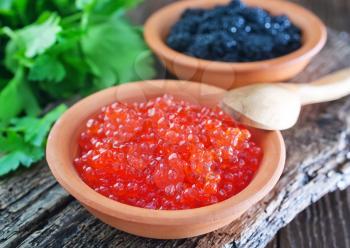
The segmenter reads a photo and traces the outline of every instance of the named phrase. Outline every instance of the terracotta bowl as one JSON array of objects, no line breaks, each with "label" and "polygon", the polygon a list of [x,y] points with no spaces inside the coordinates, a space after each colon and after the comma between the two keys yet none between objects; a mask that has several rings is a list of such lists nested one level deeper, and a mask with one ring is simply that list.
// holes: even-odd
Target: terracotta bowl
[{"label": "terracotta bowl", "polygon": [[253,83],[266,82],[276,82],[286,80],[291,78],[300,72],[308,65],[310,61],[322,48],[325,44],[327,36],[325,25],[314,14],[300,6],[286,1],[276,0],[270,0],[266,1],[258,0],[242,0],[249,6],[261,7],[274,15],[285,14],[291,19],[294,24],[301,28],[303,35],[303,44],[301,48],[296,51],[284,56],[273,59],[256,62],[238,63],[218,62],[200,59],[183,54],[171,49],[165,42],[167,36],[171,27],[175,24],[186,8],[211,8],[219,4],[225,4],[231,0],[192,0],[190,1],[179,1],[163,8],[152,15],[145,24],[145,29],[144,33],[145,39],[149,46],[163,63],[167,69],[180,79],[201,82],[214,85],[225,89],[229,89]]},{"label": "terracotta bowl", "polygon": [[120,230],[140,236],[163,239],[170,239],[190,237],[206,233],[227,225],[260,200],[272,189],[277,182],[283,170],[285,159],[285,145],[280,132],[272,132],[252,130],[254,139],[264,149],[264,156],[259,170],[249,186],[238,194],[222,202],[209,206],[188,210],[150,210],[126,205],[110,199],[96,192],[83,182],[75,170],[72,162],[78,151],[77,139],[89,117],[99,111],[101,107],[116,101],[124,101],[129,102],[142,101],[169,93],[178,98],[209,106],[215,106],[226,91],[212,86],[184,81],[169,81],[165,80],[159,81],[155,80],[135,83],[131,83],[107,89],[92,95],[82,100],[70,108],[56,123],[50,133],[47,146],[47,160],[51,170],[57,181],[91,213],[102,221]]}]

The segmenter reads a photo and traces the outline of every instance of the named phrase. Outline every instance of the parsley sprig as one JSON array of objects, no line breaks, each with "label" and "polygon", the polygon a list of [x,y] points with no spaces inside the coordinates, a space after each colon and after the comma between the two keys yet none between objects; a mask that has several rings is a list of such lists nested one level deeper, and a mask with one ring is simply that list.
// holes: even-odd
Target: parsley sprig
[{"label": "parsley sprig", "polygon": [[98,90],[125,82],[150,78],[154,76],[153,61],[151,55],[142,38],[140,28],[132,26],[126,19],[124,14],[127,9],[138,4],[141,0],[1,0],[0,5],[0,177],[16,169],[21,165],[28,167],[35,162],[43,158],[47,134],[51,126],[67,107],[60,105],[43,115],[43,111],[47,106],[67,100],[76,95],[84,96]]}]

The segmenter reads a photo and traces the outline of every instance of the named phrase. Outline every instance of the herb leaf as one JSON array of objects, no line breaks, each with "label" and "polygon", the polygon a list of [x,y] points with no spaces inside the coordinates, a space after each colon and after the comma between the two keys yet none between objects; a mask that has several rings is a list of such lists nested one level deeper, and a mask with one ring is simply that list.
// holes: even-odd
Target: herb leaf
[{"label": "herb leaf", "polygon": [[64,106],[57,107],[45,116],[39,117],[42,109],[48,109],[53,103],[65,101],[92,93],[97,90],[124,82],[150,78],[154,76],[153,58],[143,40],[140,30],[126,21],[124,11],[143,0],[4,0],[0,0],[0,176],[16,169],[22,164],[27,167],[31,164],[43,158],[47,134],[52,124],[65,110]]},{"label": "herb leaf", "polygon": [[26,50],[25,55],[26,57],[31,58],[46,51],[46,49],[52,46],[56,41],[57,33],[61,32],[61,27],[59,26],[59,22],[60,18],[53,14],[46,20],[46,21],[40,24],[35,24],[27,27],[22,30],[18,33],[18,37],[19,41],[17,42],[23,42],[25,46]]},{"label": "herb leaf", "polygon": [[44,142],[45,138],[49,131],[51,126],[59,117],[66,109],[66,105],[60,105],[51,111],[41,119],[36,118],[32,117],[25,117],[11,120],[11,123],[14,127],[8,129],[12,131],[22,132],[25,134],[24,137],[25,141],[35,146],[41,146]]},{"label": "herb leaf", "polygon": [[39,56],[35,61],[29,72],[29,80],[38,81],[48,81],[57,82],[62,81],[66,74],[66,73],[65,69],[63,65],[57,58],[56,58],[46,54]]},{"label": "herb leaf", "polygon": [[136,63],[143,54],[148,51],[139,33],[135,29],[131,29],[129,24],[118,16],[104,22],[91,25],[88,30],[87,34],[82,38],[82,46],[87,62],[90,66],[96,78],[95,83],[98,89],[109,87],[115,84],[130,81],[142,79],[141,77],[148,78],[154,76],[153,61],[152,59],[144,59]]},{"label": "herb leaf", "polygon": [[32,116],[40,113],[40,108],[36,98],[33,93],[31,89],[27,83],[24,78],[24,69],[18,69],[16,73],[15,78],[10,81],[4,88],[0,93],[0,121],[6,122],[10,119],[16,116],[25,110],[27,114]]},{"label": "herb leaf", "polygon": [[22,62],[25,61],[25,58],[32,58],[35,56],[43,53],[55,43],[57,38],[57,34],[61,31],[61,27],[59,25],[60,18],[54,14],[50,14],[43,23],[37,23],[27,26],[20,30],[14,31],[7,27],[3,28],[3,31],[10,37],[11,41],[7,45],[6,51],[6,55],[7,67],[13,71],[17,69],[15,61],[19,59],[23,55]]},{"label": "herb leaf", "polygon": [[119,1],[111,0],[76,0],[76,5],[78,9],[81,9],[95,14],[104,15],[110,15],[119,10],[123,8],[129,8],[134,6],[143,1],[141,0],[117,0]]},{"label": "herb leaf", "polygon": [[4,175],[18,168],[20,164],[28,167],[33,163],[38,161],[44,157],[44,149],[46,138],[51,126],[66,109],[66,105],[60,105],[51,111],[42,118],[26,117],[18,118],[11,120],[11,124],[8,126],[0,126],[0,176]]},{"label": "herb leaf", "polygon": [[38,101],[32,90],[32,89],[27,81],[23,81],[21,85],[20,95],[21,93],[23,107],[27,115],[32,116],[36,116],[40,114],[41,113],[41,109],[39,105]]},{"label": "herb leaf", "polygon": [[0,121],[6,121],[14,117],[18,114],[23,110],[23,102],[22,102],[20,93],[21,85],[24,76],[23,74],[23,70],[18,70],[14,79],[11,80],[4,88],[0,93]]},{"label": "herb leaf", "polygon": [[[11,148],[10,152],[0,156],[0,177],[18,168],[20,164],[25,165],[23,166],[29,167],[33,163],[38,161],[43,158],[44,152],[42,148],[29,145],[25,142],[21,136],[15,133],[10,132],[7,137],[0,137],[0,143],[6,144],[7,146]],[[2,148],[0,145],[0,152],[3,152]]]}]

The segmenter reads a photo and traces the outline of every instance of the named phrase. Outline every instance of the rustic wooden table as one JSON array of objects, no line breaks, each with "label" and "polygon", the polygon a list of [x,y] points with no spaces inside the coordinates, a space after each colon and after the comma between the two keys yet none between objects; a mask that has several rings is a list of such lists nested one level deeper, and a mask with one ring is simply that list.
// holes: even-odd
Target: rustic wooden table
[{"label": "rustic wooden table", "polygon": [[[347,190],[335,192],[327,195],[301,213],[288,225],[280,231],[279,231],[274,240],[270,243],[269,247],[273,248],[298,247],[350,247],[350,187]],[[350,32],[350,0],[294,0],[294,2],[299,3],[316,13],[328,26],[336,30]]]},{"label": "rustic wooden table", "polygon": [[[289,224],[284,228],[278,232],[274,239],[270,242],[269,247],[278,248],[293,247],[297,248],[302,247],[350,247],[350,187],[347,190],[335,192],[327,195],[301,213]],[[327,26],[336,30],[350,32],[350,0],[292,0],[295,2],[301,4],[314,12],[325,22]],[[148,14],[166,3],[174,2],[174,0],[149,0],[145,7],[143,14],[134,16],[141,23]]]},{"label": "rustic wooden table", "polygon": [[[290,221],[283,213],[290,212],[292,217],[302,209],[297,206],[290,206],[289,202],[282,199],[266,199],[266,210],[262,213],[252,209],[244,223],[234,223],[228,227],[214,234],[194,239],[165,242],[139,238],[112,229],[91,216],[53,180],[44,162],[43,162],[28,170],[22,170],[0,181],[0,247],[30,247],[34,246],[45,247],[198,247],[214,247],[229,243],[226,247],[262,247],[271,236],[268,232],[249,233],[249,225],[262,229],[269,225],[276,225],[275,229],[271,228],[273,233]],[[314,184],[324,188],[315,191],[314,195],[306,190],[300,191],[300,194],[309,195],[311,203],[327,192],[348,185],[349,181],[341,181],[345,178],[344,173],[349,173],[349,130],[350,98],[332,105],[320,105],[320,107],[307,108],[303,114],[300,126],[309,125],[297,135],[295,131],[285,133],[287,142],[290,147],[300,141],[311,143],[307,146],[297,149],[290,149],[290,153],[299,151],[300,155],[292,155],[286,172],[295,182],[288,184],[288,180],[282,180],[276,190],[277,197],[279,188],[291,187],[283,197],[287,195],[297,201],[299,192],[292,187]],[[290,223],[278,232],[268,246],[273,247],[350,247],[350,189],[336,192],[327,195],[301,213]],[[294,0],[313,10],[333,29],[350,31],[350,0]],[[332,49],[338,48],[342,54],[347,54],[346,58],[350,59],[350,36],[334,32],[331,41],[323,55],[323,59],[331,55]],[[130,15],[134,21],[141,23],[152,12],[161,6],[175,0],[148,0]],[[310,78],[313,70],[321,74],[337,68],[324,64],[327,60],[316,63],[314,67],[325,67],[319,69],[311,68],[300,81]],[[291,164],[299,164],[301,169],[308,172],[300,184],[299,176],[292,173],[299,173]],[[344,61],[344,57],[339,58],[339,64],[349,67],[350,61]],[[338,149],[341,156],[335,156],[340,140],[347,143]],[[321,142],[311,137],[304,138],[309,134],[320,136]],[[260,218],[260,223],[250,223],[249,219]],[[334,130],[323,133],[322,128]],[[300,201],[300,205],[307,206],[306,201]],[[282,223],[274,223],[273,219],[279,219]],[[320,118],[315,116],[315,112],[322,114]],[[329,118],[338,118],[329,123]],[[241,228],[243,233],[234,232]],[[328,171],[325,175],[323,167]],[[277,204],[282,207],[276,209]],[[319,166],[313,164],[323,163]],[[332,59],[338,59],[336,55]]]},{"label": "rustic wooden table", "polygon": [[[350,187],[347,190],[335,192],[327,195],[301,213],[289,224],[277,233],[274,239],[270,242],[269,247],[273,248],[282,247],[336,247],[350,247]],[[292,0],[295,2],[301,4],[314,12],[325,22],[327,26],[340,31],[350,32],[350,0]],[[138,14],[133,17],[141,23],[147,16],[151,12],[163,5],[175,1],[173,0],[152,0],[145,5],[141,16]]]}]

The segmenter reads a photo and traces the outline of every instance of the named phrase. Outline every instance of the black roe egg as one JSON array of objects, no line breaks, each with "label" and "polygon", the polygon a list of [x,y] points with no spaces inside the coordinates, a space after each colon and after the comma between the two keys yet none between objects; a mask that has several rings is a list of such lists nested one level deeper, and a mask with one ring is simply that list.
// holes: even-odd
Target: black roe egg
[{"label": "black roe egg", "polygon": [[226,5],[217,6],[211,9],[189,9],[185,10],[178,22],[172,27],[166,41],[169,47],[179,52],[198,58],[217,61],[232,62],[248,62],[259,61],[279,57],[292,52],[300,48],[302,44],[302,34],[300,28],[294,25],[286,15],[273,16],[268,12],[260,8],[247,6],[239,0],[233,0]]}]

